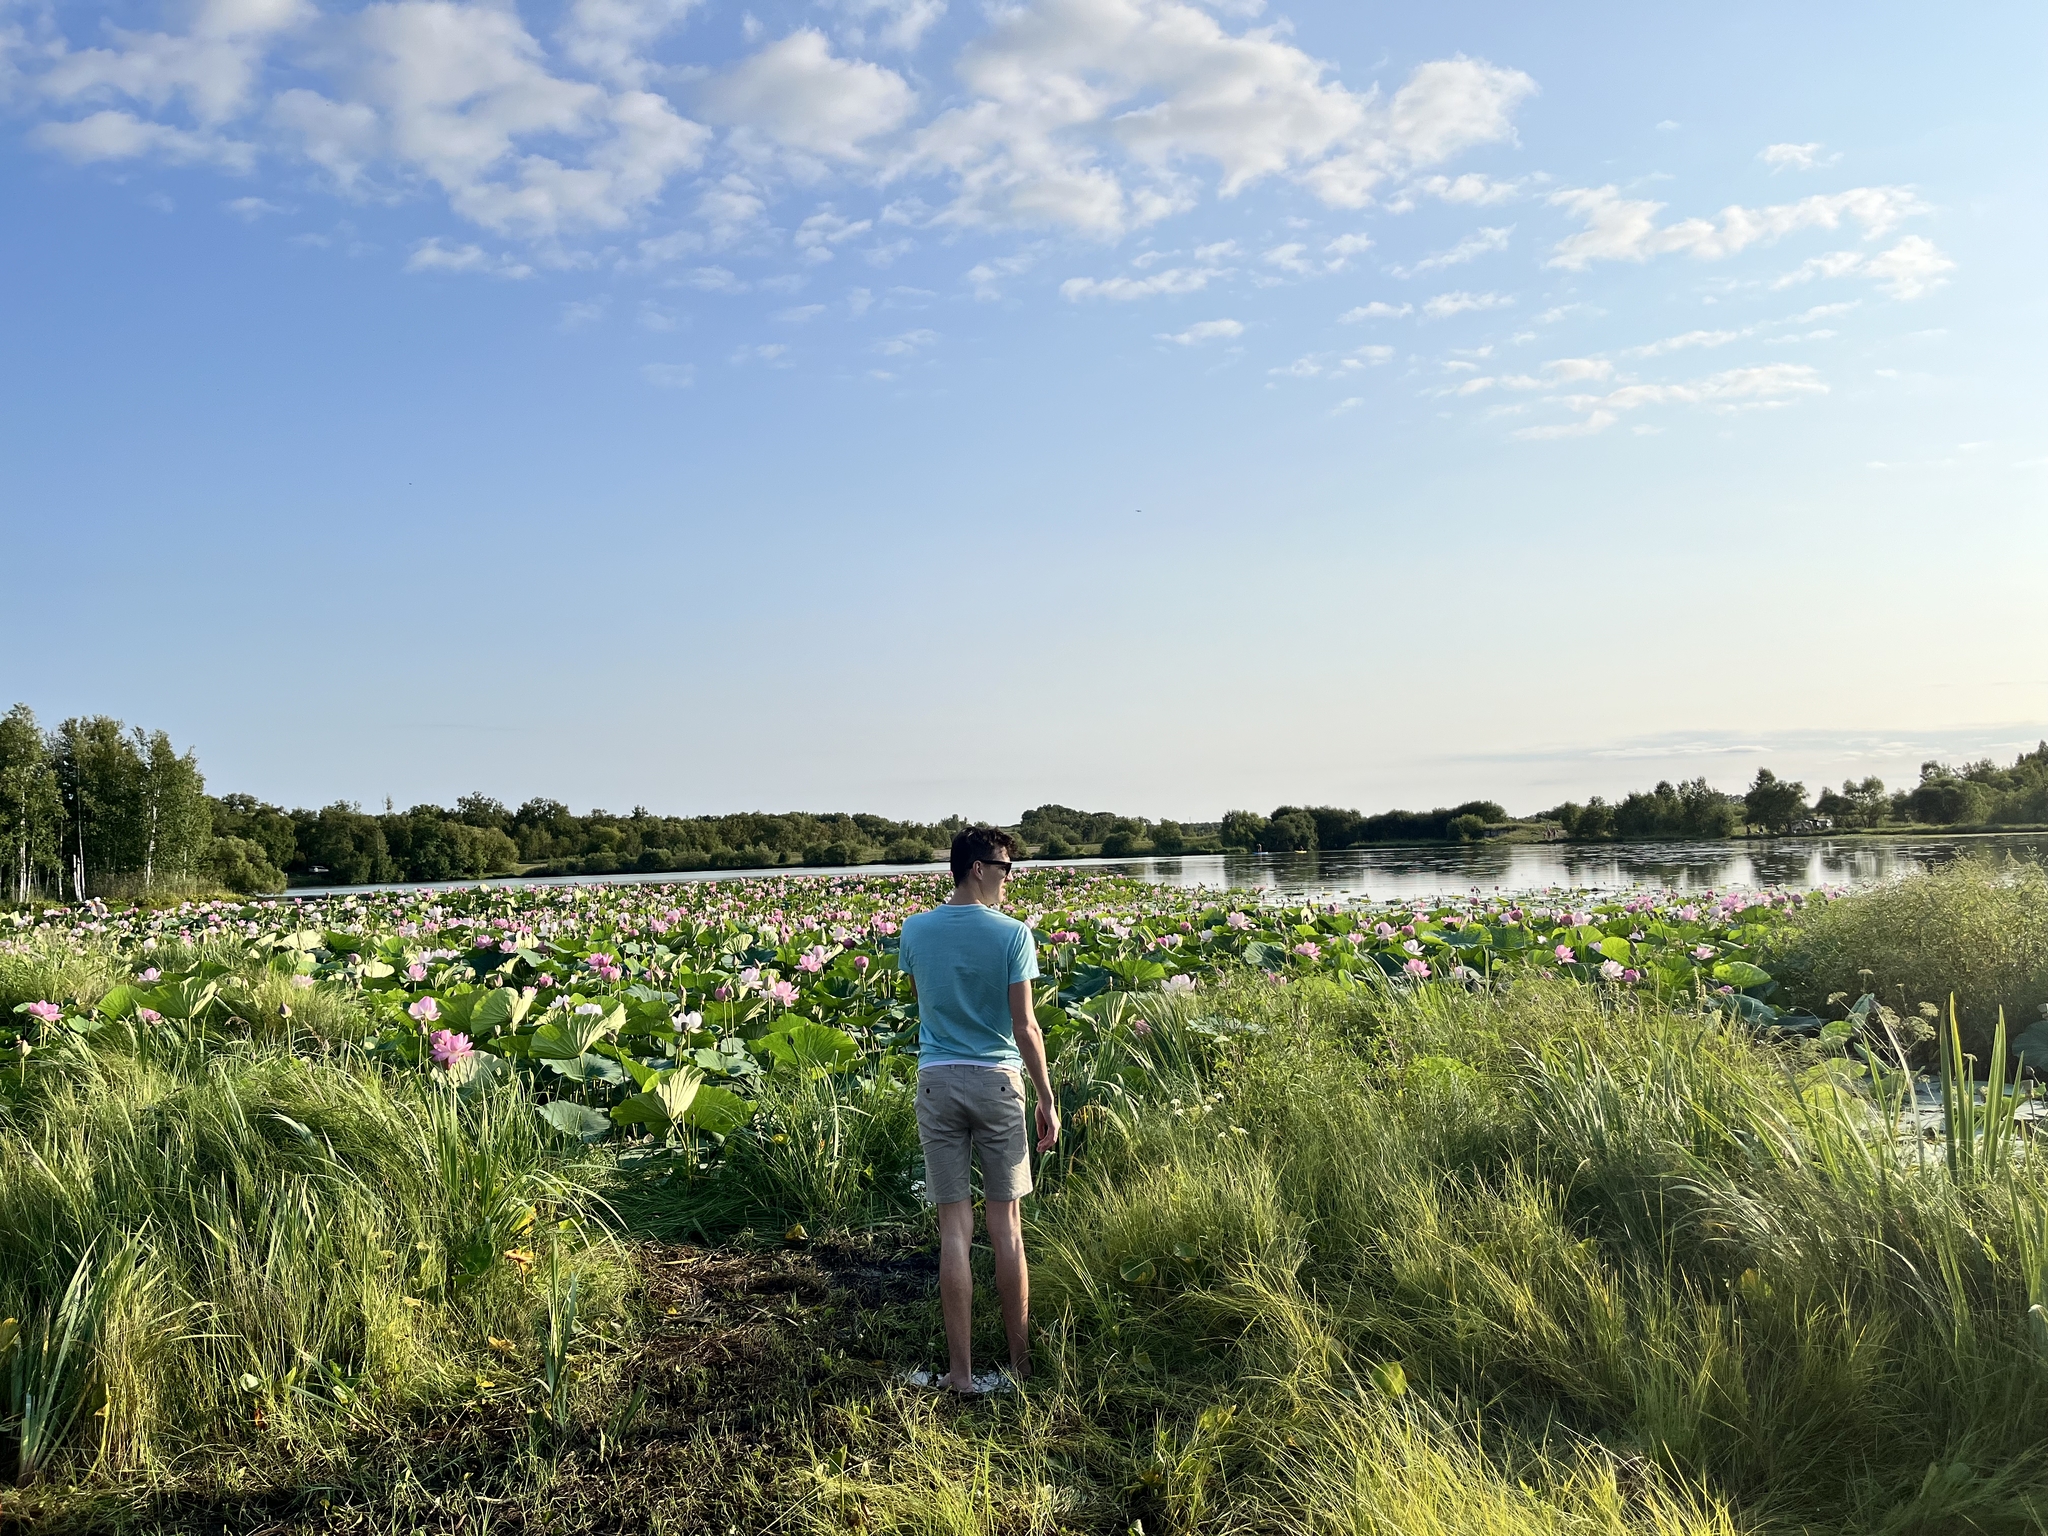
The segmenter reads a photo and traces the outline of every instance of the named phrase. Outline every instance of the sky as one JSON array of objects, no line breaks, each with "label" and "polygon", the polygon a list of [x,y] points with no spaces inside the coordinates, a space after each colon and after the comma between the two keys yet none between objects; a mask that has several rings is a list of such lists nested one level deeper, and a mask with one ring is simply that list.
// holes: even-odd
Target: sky
[{"label": "sky", "polygon": [[2048,12],[2037,5],[1367,6],[1330,0],[575,0],[554,7],[456,0],[198,0],[90,5],[0,0],[0,552],[9,579],[0,693],[55,719],[105,712],[196,746],[211,786],[290,804],[450,802],[464,792],[679,814],[798,809],[1009,818],[1042,801],[1193,820],[1284,803],[1429,806],[1485,795],[1519,813],[1698,773],[1732,791],[1766,763],[1788,778],[1916,780],[1922,760],[2012,756],[2048,733],[2048,386],[2044,386]]}]

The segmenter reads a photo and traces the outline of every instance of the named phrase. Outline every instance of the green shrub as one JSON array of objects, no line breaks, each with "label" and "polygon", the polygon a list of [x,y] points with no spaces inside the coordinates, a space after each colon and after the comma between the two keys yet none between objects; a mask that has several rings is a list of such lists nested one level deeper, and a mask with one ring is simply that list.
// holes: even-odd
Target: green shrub
[{"label": "green shrub", "polygon": [[2048,999],[2048,873],[2038,864],[1966,860],[1835,900],[1808,904],[1776,940],[1776,952],[1762,960],[1792,998],[1820,1011],[1831,994],[1872,992],[1903,1013],[1914,1013],[1922,1003],[1944,1012],[1952,992],[1966,1048],[1985,1060],[2000,1007],[2014,1036],[2036,1021]]},{"label": "green shrub", "polygon": [[240,894],[274,893],[284,890],[287,884],[283,872],[271,863],[265,850],[261,845],[246,839],[228,836],[215,836],[206,847],[203,864],[205,874],[227,890]]}]

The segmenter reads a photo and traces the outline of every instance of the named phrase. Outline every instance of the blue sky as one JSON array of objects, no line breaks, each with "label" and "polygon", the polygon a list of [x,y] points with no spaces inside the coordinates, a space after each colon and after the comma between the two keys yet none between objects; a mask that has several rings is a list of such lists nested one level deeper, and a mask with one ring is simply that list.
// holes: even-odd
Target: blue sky
[{"label": "blue sky", "polygon": [[2038,6],[1406,7],[1173,0],[572,1],[568,6],[266,0],[99,6],[0,5],[0,531],[12,580],[0,691],[51,717],[106,710],[197,744],[212,784],[294,803],[448,800],[467,790],[682,812],[798,807],[1007,816],[1045,799],[1191,818],[1303,799],[1378,808],[1492,794],[1519,811],[1695,772],[1737,788],[1761,761],[1803,778],[1912,780],[1922,758],[2010,754],[2048,732],[2048,404],[2041,381],[2045,15]]}]

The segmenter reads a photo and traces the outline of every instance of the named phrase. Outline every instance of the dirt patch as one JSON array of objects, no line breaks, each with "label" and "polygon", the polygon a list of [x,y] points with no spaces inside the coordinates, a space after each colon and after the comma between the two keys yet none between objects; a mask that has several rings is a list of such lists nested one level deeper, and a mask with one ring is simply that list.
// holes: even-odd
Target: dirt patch
[{"label": "dirt patch", "polygon": [[622,1346],[594,1340],[584,1357],[574,1425],[566,1436],[552,1437],[530,1414],[536,1402],[500,1398],[418,1425],[410,1434],[352,1444],[346,1456],[294,1468],[289,1483],[222,1465],[200,1474],[208,1486],[128,1491],[37,1504],[0,1503],[0,1532],[208,1533],[212,1536],[380,1536],[393,1531],[612,1536],[622,1530],[709,1536],[743,1536],[784,1524],[817,1413],[831,1403],[876,1392],[891,1376],[940,1348],[936,1253],[905,1236],[881,1233],[796,1246],[710,1249],[648,1242],[634,1248],[642,1279],[637,1336]]}]

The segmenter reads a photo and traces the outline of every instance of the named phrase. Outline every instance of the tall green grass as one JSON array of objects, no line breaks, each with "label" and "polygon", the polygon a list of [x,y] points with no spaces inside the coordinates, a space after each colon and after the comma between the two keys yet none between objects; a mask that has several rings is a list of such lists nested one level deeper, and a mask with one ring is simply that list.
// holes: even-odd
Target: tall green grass
[{"label": "tall green grass", "polygon": [[[2048,1314],[2048,1182],[2027,1156],[1966,1180],[1891,1144],[1876,1113],[1797,1058],[1709,1018],[1608,999],[1560,982],[1499,995],[1243,986],[1202,1003],[1264,1024],[1269,1032],[1212,1064],[1202,1098],[1113,1122],[1063,1191],[1040,1204],[1032,1237],[1040,1313],[1055,1320],[1046,1380],[1012,1428],[929,1415],[905,1402],[863,1428],[868,1472],[824,1478],[830,1520],[903,1531],[1055,1529],[1061,1507],[1089,1512],[1088,1529],[1138,1517],[1147,1531],[2038,1531],[2048,1519]],[[1003,1446],[1036,1424],[1044,1442]]]},{"label": "tall green grass", "polygon": [[[618,1296],[621,1262],[582,1237],[597,1217],[587,1178],[510,1089],[466,1101],[427,1075],[394,1075],[335,1045],[350,1023],[347,1004],[251,972],[240,995],[298,1004],[291,1018],[258,1008],[253,1035],[109,1024],[88,1042],[58,1038],[0,1084],[0,1318],[15,1319],[13,1344],[0,1343],[0,1478],[83,1473],[155,1475],[195,1448],[239,1446],[258,1456],[313,1454],[350,1430],[469,1392],[493,1337],[525,1350],[547,1305],[520,1259],[562,1246],[562,1260],[583,1270],[584,1309]],[[28,967],[87,963],[30,957]]]},{"label": "tall green grass", "polygon": [[1906,877],[1844,899],[1807,904],[1780,933],[1765,963],[1793,998],[1821,1010],[1830,994],[1873,992],[1901,1013],[1912,1014],[1922,1006],[1944,1015],[1952,993],[1966,1049],[1977,1056],[1981,1071],[2001,1007],[2015,1036],[2039,1018],[2048,1002],[2048,870],[2032,862],[1964,859],[1938,870]]}]

